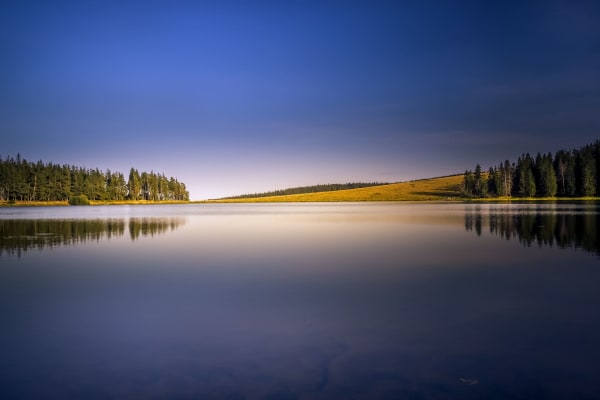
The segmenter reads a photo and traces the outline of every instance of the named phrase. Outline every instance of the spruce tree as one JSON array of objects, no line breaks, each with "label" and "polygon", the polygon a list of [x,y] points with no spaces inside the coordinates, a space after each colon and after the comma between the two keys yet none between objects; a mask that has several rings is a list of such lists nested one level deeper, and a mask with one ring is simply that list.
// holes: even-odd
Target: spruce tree
[{"label": "spruce tree", "polygon": [[555,197],[557,189],[557,184],[556,177],[552,163],[552,158],[551,153],[542,157],[539,169],[540,179],[540,183],[539,192],[540,196],[545,197]]},{"label": "spruce tree", "polygon": [[533,173],[530,168],[528,169],[525,175],[525,186],[524,184],[525,191],[525,195],[528,197],[534,197],[536,193],[535,179]]},{"label": "spruce tree", "polygon": [[140,178],[139,174],[137,170],[131,167],[130,171],[128,183],[128,196],[130,200],[138,200],[141,190]]}]

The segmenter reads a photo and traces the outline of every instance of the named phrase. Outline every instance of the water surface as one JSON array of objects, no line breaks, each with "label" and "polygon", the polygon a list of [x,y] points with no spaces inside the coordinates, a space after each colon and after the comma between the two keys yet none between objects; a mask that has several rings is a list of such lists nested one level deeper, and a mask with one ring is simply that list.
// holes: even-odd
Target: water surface
[{"label": "water surface", "polygon": [[504,204],[259,204],[22,208],[0,209],[0,389],[6,398],[117,398],[240,399],[411,398],[415,399],[480,398],[599,398],[596,363],[600,356],[600,266],[598,237],[599,209],[597,204],[502,205]]}]

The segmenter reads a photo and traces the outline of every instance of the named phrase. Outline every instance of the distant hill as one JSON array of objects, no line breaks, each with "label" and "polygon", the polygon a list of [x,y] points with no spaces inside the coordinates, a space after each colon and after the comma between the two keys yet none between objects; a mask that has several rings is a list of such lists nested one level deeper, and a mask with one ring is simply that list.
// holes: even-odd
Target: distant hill
[{"label": "distant hill", "polygon": [[460,188],[464,175],[453,175],[449,176],[388,184],[381,184],[373,186],[350,189],[320,192],[272,196],[235,198],[212,200],[216,202],[336,202],[359,201],[437,201],[454,199],[460,196]]},{"label": "distant hill", "polygon": [[240,199],[251,199],[263,197],[269,197],[300,194],[324,192],[353,189],[384,185],[390,184],[385,182],[381,183],[377,182],[366,183],[362,182],[358,182],[354,183],[334,184],[323,184],[310,186],[294,187],[281,190],[260,193],[248,194],[226,197],[219,200]]}]

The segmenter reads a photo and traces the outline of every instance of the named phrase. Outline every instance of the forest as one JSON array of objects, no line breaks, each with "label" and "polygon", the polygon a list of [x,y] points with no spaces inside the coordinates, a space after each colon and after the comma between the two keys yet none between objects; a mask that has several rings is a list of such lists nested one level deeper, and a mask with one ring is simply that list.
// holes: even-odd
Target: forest
[{"label": "forest", "polygon": [[189,201],[189,194],[184,183],[172,177],[168,178],[163,174],[158,174],[152,171],[140,173],[137,169],[131,168],[127,181],[123,173],[108,170],[104,171],[68,165],[61,165],[39,161],[35,162],[30,162],[24,159],[18,154],[16,158],[8,157],[0,160],[0,201],[66,201],[75,197],[85,196],[88,200],[101,201],[146,200],[153,201],[165,201],[170,200]]},{"label": "forest", "polygon": [[310,193],[314,193],[352,189],[384,185],[389,184],[376,182],[369,183],[357,182],[355,183],[333,184],[323,184],[310,186],[296,187],[268,192],[250,194],[246,194],[223,198],[222,200],[243,199],[254,198],[289,195]]},{"label": "forest", "polygon": [[554,156],[550,153],[546,154],[537,154],[534,158],[528,153],[520,156],[515,163],[508,160],[483,172],[479,163],[473,171],[469,170],[465,171],[461,191],[463,196],[480,198],[493,197],[590,197],[600,195],[600,139],[592,144],[586,145],[578,149],[557,151]]}]

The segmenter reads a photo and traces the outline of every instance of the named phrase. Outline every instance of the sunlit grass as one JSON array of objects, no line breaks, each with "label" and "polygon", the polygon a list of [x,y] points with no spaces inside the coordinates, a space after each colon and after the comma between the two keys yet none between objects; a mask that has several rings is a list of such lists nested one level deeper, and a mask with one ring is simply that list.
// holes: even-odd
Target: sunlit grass
[{"label": "sunlit grass", "polygon": [[440,201],[457,200],[460,195],[459,190],[463,178],[462,174],[445,177],[418,180],[370,187],[335,191],[278,196],[242,199],[212,200],[216,202],[228,203],[251,202],[341,202],[364,201]]},{"label": "sunlit grass", "polygon": [[27,207],[50,206],[69,206],[68,201],[11,201],[7,201],[3,200],[5,201],[0,201],[0,207],[10,207],[14,206]]}]

